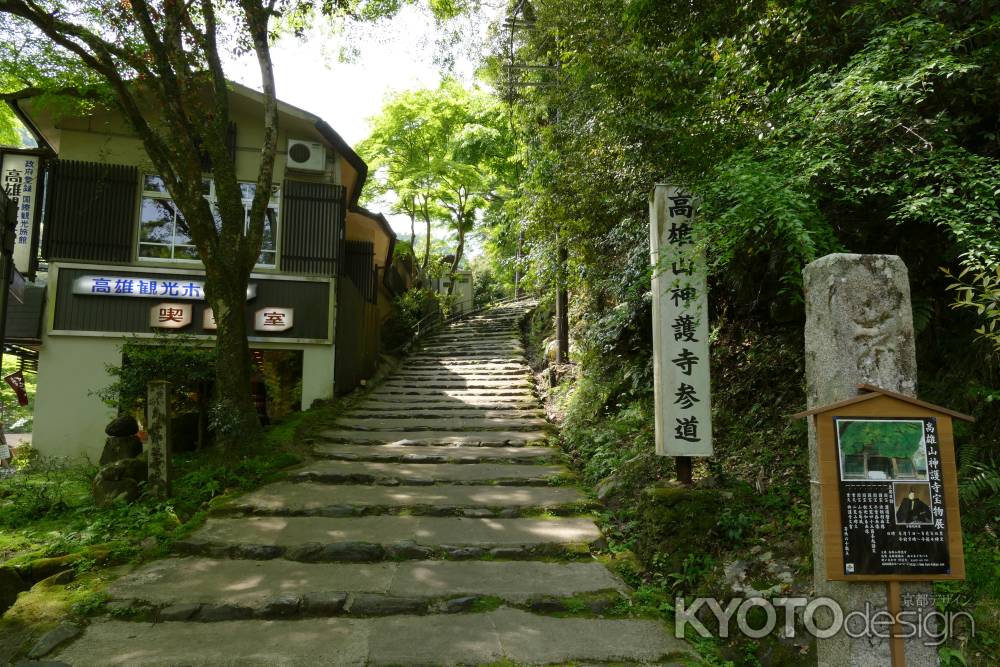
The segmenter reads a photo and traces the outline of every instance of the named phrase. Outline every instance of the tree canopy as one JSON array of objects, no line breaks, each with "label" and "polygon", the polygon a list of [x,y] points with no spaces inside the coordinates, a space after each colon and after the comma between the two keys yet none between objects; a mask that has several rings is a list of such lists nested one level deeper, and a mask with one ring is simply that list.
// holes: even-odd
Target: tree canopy
[{"label": "tree canopy", "polygon": [[456,271],[463,257],[466,236],[472,231],[481,212],[500,197],[508,180],[514,147],[503,109],[492,97],[483,91],[466,89],[454,80],[445,80],[439,88],[402,92],[389,98],[378,116],[373,119],[371,135],[359,146],[359,152],[370,160],[374,176],[370,197],[393,193],[395,211],[407,214],[411,220],[411,243],[415,236],[414,223],[419,216],[425,224],[425,234],[422,265],[426,271],[430,256],[430,241],[434,224],[443,225],[455,234],[457,239],[450,273]]},{"label": "tree canopy", "polygon": [[[702,218],[710,225],[709,254],[719,279],[738,275],[738,299],[745,307],[768,307],[777,293],[794,299],[802,265],[827,251],[899,252],[922,284],[940,283],[939,266],[987,266],[997,258],[1000,230],[995,193],[1000,191],[996,118],[989,101],[998,77],[997,18],[991,2],[841,2],[825,3],[732,1],[712,2],[593,0],[583,3],[554,0],[527,4],[533,28],[523,34],[513,58],[522,65],[558,64],[557,81],[518,90],[518,119],[524,140],[531,149],[531,195],[523,202],[530,235],[540,245],[550,244],[552,223],[559,222],[581,275],[597,278],[595,259],[614,253],[639,272],[644,259],[645,194],[652,183],[669,179],[687,184],[703,198]],[[497,51],[492,67],[500,88],[508,54]]]},{"label": "tree canopy", "polygon": [[[307,0],[245,0],[180,3],[167,0],[135,0],[125,3],[102,0],[0,0],[0,32],[11,37],[0,44],[0,102],[30,98],[41,104],[60,102],[68,113],[83,113],[96,106],[118,110],[143,144],[149,158],[183,216],[206,273],[206,294],[218,325],[215,424],[219,441],[236,445],[258,435],[259,427],[250,392],[250,361],[245,319],[245,297],[249,275],[259,259],[273,179],[278,126],[276,87],[270,52],[272,40],[283,31],[299,32],[319,18],[371,19],[389,15],[415,0],[354,0],[320,5]],[[230,84],[223,66],[225,53],[255,57],[262,80],[262,137],[256,181],[249,212],[244,208],[243,193],[228,149]],[[467,5],[459,0],[431,0],[430,7],[440,16],[452,15]],[[202,194],[204,158],[210,161],[216,201],[213,205]],[[5,116],[0,122],[0,133],[11,124]]]}]

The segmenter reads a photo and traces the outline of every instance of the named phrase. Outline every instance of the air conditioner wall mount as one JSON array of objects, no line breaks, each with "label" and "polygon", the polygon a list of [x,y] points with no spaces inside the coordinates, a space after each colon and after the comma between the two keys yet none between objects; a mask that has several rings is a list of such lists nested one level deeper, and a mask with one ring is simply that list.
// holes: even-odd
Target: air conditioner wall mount
[{"label": "air conditioner wall mount", "polygon": [[316,173],[325,171],[326,165],[326,148],[322,143],[308,140],[288,138],[287,169]]}]

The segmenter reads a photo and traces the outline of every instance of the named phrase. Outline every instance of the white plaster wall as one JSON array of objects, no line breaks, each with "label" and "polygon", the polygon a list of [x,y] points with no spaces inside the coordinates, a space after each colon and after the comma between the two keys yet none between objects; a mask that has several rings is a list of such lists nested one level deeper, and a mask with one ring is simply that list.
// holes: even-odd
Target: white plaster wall
[{"label": "white plaster wall", "polygon": [[111,382],[106,370],[107,364],[120,364],[119,338],[102,338],[63,336],[46,336],[40,351],[35,402],[33,433],[33,444],[43,455],[76,457],[87,456],[96,463],[100,456],[105,438],[104,429],[116,413],[89,392],[106,387]]},{"label": "white plaster wall", "polygon": [[303,410],[307,410],[315,399],[327,400],[333,398],[334,378],[334,356],[335,346],[308,346],[303,349],[302,392],[301,406]]}]

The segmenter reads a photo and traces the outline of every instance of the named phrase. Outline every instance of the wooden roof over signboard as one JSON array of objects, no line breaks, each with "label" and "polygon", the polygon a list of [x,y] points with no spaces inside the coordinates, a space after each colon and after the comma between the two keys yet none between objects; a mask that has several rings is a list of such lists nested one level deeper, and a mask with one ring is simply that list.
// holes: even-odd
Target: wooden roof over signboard
[{"label": "wooden roof over signboard", "polygon": [[864,393],[848,399],[818,407],[792,415],[791,419],[798,419],[835,410],[870,400],[879,396],[886,396],[933,411],[941,413],[963,421],[971,422],[976,421],[974,417],[908,396],[868,384],[860,384],[856,387]]}]

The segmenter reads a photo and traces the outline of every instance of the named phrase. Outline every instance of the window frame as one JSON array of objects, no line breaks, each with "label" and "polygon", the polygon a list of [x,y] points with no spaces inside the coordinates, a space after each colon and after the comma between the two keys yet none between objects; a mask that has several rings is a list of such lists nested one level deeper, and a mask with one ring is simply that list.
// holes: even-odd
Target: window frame
[{"label": "window frame", "polygon": [[[169,201],[174,211],[174,234],[171,234],[171,241],[176,233],[176,216],[181,215],[180,211],[166,187],[161,191],[147,189],[148,179],[160,178],[157,174],[141,172],[139,209],[136,224],[136,256],[138,261],[153,263],[204,264],[200,258],[175,257],[177,248],[190,248],[197,254],[197,250],[193,243],[157,243],[142,240],[143,208],[145,199],[153,199]],[[272,196],[268,203],[268,210],[274,209],[274,215],[271,227],[271,235],[273,239],[273,246],[270,250],[262,247],[255,267],[263,269],[277,269],[281,207],[281,183],[274,183],[272,187]],[[202,181],[204,192],[203,196],[214,209],[217,202],[214,179],[209,176],[203,176]],[[151,257],[142,255],[143,245],[170,249],[171,257]],[[249,214],[252,203],[252,193],[250,199],[242,198],[245,212],[245,233],[249,223]],[[244,186],[251,186],[255,191],[256,183],[249,181],[237,181],[242,195]],[[269,256],[270,261],[258,261]]]}]

